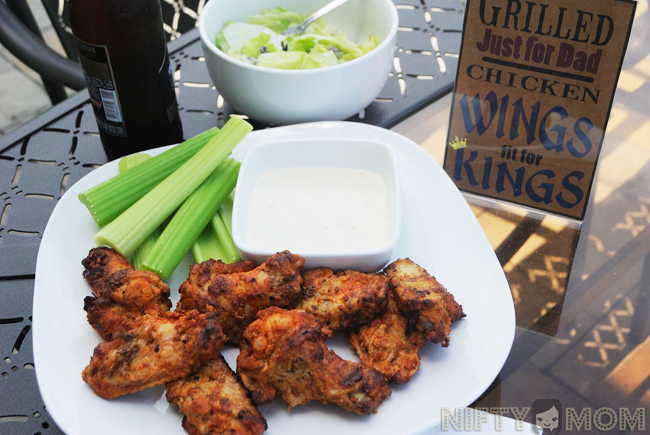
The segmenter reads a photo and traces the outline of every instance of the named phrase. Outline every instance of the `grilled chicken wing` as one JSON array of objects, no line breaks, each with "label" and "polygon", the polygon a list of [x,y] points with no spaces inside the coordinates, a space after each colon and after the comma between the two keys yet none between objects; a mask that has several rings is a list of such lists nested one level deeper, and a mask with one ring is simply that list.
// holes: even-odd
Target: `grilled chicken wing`
[{"label": "grilled chicken wing", "polygon": [[249,326],[244,333],[237,362],[237,371],[243,383],[251,393],[252,401],[259,405],[267,403],[280,394],[289,409],[313,400],[337,405],[346,410],[363,415],[371,414],[391,392],[383,376],[378,372],[362,364],[350,362],[342,359],[324,344],[331,334],[330,330],[322,330],[312,315],[300,310],[288,310],[272,307],[258,313],[258,319]]},{"label": "grilled chicken wing", "polygon": [[169,287],[153,272],[136,270],[132,267],[122,255],[109,248],[94,248],[86,259],[82,261],[85,267],[84,276],[92,286],[96,296],[89,296],[84,299],[84,309],[87,313],[87,318],[92,327],[106,340],[112,340],[115,334],[127,331],[133,327],[136,319],[145,314],[154,315],[170,311],[171,305]]},{"label": "grilled chicken wing", "polygon": [[249,399],[247,391],[241,384],[222,356],[220,354],[217,358],[203,365],[195,372],[185,378],[170,382],[166,384],[166,397],[169,402],[178,406],[185,415],[182,422],[183,426],[190,435],[254,435],[261,434],[266,430],[267,426],[265,419]]},{"label": "grilled chicken wing", "polygon": [[384,270],[391,280],[391,285],[398,308],[408,317],[409,326],[422,333],[426,339],[435,343],[442,343],[442,347],[447,347],[449,343],[450,326],[452,319],[459,319],[465,316],[461,306],[457,304],[453,298],[440,283],[423,268],[407,258],[398,260],[387,266]]},{"label": "grilled chicken wing", "polygon": [[363,363],[375,369],[384,375],[389,382],[400,384],[406,383],[418,371],[420,364],[419,349],[424,346],[425,342],[424,336],[418,331],[407,331],[407,319],[397,307],[391,291],[387,309],[370,323],[357,328],[350,333],[350,342]]},{"label": "grilled chicken wing", "polygon": [[226,340],[214,314],[203,314],[193,311],[182,315],[172,312],[155,316],[147,315],[137,318],[134,328],[127,332],[117,334],[113,341],[100,344],[96,347],[90,363],[82,372],[82,377],[102,398],[109,399],[145,389],[149,387],[185,377],[195,370],[201,365],[217,356]]},{"label": "grilled chicken wing", "polygon": [[334,330],[357,326],[369,322],[386,307],[390,278],[384,275],[370,274],[349,270],[336,273],[330,269],[322,268],[317,268],[303,271],[302,298],[296,307],[312,314],[320,325],[329,329]]},{"label": "grilled chicken wing", "polygon": [[91,286],[95,296],[101,296],[106,290],[110,290],[107,286],[106,282],[111,275],[116,272],[123,269],[132,269],[126,258],[112,249],[107,247],[98,247],[90,250],[88,256],[81,261],[84,268],[83,276]]},{"label": "grilled chicken wing", "polygon": [[179,290],[181,296],[176,310],[185,310],[196,309],[202,312],[215,312],[226,335],[231,342],[239,343],[244,330],[254,319],[258,311],[271,306],[285,307],[293,304],[300,295],[301,278],[300,271],[304,265],[304,259],[287,251],[272,255],[260,266],[251,270],[225,274],[214,272],[214,268],[223,267],[217,264],[207,265],[203,264],[192,267],[189,277],[181,286]]},{"label": "grilled chicken wing", "polygon": [[154,315],[169,312],[171,305],[169,288],[154,272],[136,270],[137,269],[123,269],[116,272],[106,281],[106,288],[101,296],[97,297],[89,296],[84,299],[84,309],[87,313],[88,321],[101,337],[110,341],[118,332],[125,332],[133,328],[136,320],[143,315],[147,314]]}]

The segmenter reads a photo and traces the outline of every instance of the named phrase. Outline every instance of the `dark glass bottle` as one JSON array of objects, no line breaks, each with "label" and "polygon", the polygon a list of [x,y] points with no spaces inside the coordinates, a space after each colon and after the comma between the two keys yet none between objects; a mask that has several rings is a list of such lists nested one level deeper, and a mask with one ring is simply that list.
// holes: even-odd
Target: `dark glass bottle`
[{"label": "dark glass bottle", "polygon": [[132,153],[182,141],[182,131],[163,26],[160,0],[69,0],[71,26],[77,42],[81,65],[84,71],[104,150],[110,160]]}]

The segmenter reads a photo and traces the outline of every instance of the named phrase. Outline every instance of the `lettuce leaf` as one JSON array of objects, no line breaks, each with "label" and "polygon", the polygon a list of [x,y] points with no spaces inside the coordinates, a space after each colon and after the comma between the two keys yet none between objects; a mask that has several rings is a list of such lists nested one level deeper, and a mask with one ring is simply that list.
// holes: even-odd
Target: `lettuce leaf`
[{"label": "lettuce leaf", "polygon": [[224,27],[221,32],[216,38],[218,48],[225,52],[232,50],[237,52],[242,50],[245,44],[252,39],[257,37],[261,34],[266,32],[266,28],[263,26],[239,22],[228,22]]},{"label": "lettuce leaf", "polygon": [[290,40],[288,40],[287,47],[288,47],[287,51],[301,51],[309,53],[316,44],[317,43],[315,38],[310,36],[305,37],[301,36],[302,37],[293,38]]},{"label": "lettuce leaf", "polygon": [[293,24],[297,25],[303,22],[308,17],[309,16],[289,11],[283,8],[280,7],[272,9],[264,9],[261,14],[249,16],[249,23],[263,26],[268,28],[277,33],[281,33]]},{"label": "lettuce leaf", "polygon": [[251,39],[241,48],[241,53],[249,57],[253,58],[257,58],[260,54],[268,52],[274,52],[278,50],[276,46],[271,42],[272,38],[272,35],[267,33],[263,33]]}]

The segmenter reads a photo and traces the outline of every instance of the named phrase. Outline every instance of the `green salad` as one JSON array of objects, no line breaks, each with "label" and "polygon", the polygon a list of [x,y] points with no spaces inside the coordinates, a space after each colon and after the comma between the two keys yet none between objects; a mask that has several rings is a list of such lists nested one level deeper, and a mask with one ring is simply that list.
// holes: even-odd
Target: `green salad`
[{"label": "green salad", "polygon": [[283,8],[263,10],[261,14],[250,16],[247,23],[234,21],[227,22],[220,33],[216,37],[216,46],[225,53],[244,62],[265,67],[281,69],[311,69],[340,64],[357,58],[367,53],[379,45],[380,40],[371,34],[366,41],[356,43],[346,38],[345,34],[330,26],[321,18],[310,25],[303,34],[286,36],[281,34],[285,29],[301,23],[309,16],[289,11]]}]

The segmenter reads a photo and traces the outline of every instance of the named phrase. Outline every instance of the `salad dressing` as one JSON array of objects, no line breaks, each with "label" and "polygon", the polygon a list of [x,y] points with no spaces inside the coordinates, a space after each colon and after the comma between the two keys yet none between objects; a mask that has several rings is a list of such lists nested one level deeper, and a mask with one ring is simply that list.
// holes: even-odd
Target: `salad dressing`
[{"label": "salad dressing", "polygon": [[262,174],[254,186],[248,211],[244,237],[247,244],[258,249],[279,250],[287,249],[293,252],[320,251],[326,252],[371,249],[385,245],[390,239],[390,221],[387,188],[383,178],[376,172],[359,169],[323,167],[278,168]]}]

